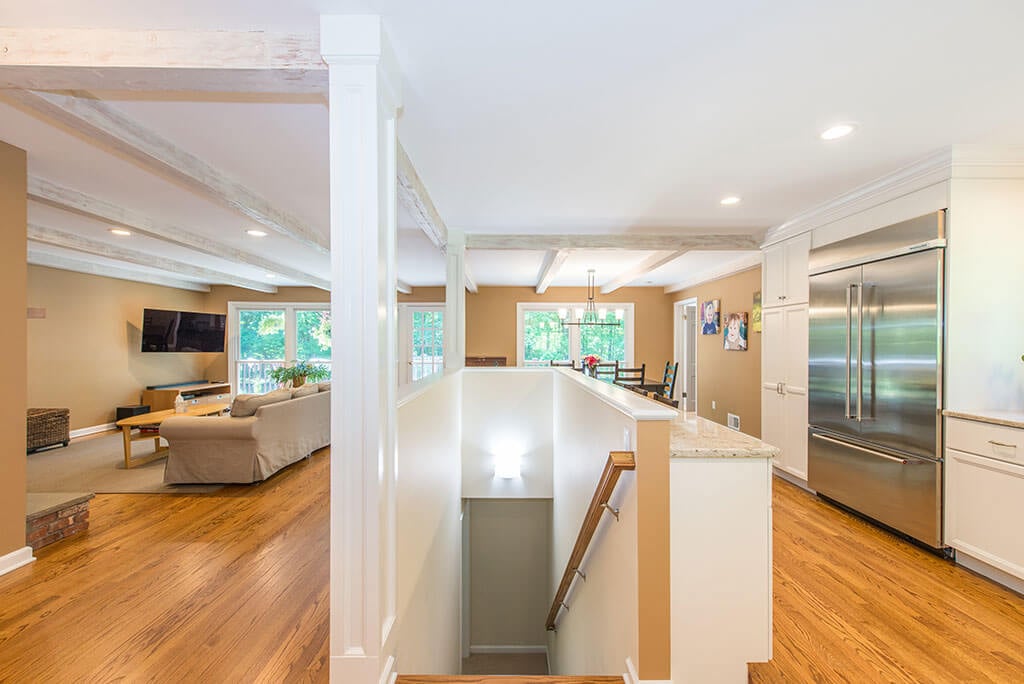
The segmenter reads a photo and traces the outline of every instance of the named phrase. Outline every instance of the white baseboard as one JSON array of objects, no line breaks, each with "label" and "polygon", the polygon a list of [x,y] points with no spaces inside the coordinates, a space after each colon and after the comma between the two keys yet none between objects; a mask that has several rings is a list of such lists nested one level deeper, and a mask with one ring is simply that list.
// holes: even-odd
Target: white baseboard
[{"label": "white baseboard", "polygon": [[30,563],[36,560],[33,555],[31,547],[25,546],[0,557],[0,575],[3,575],[14,570]]},{"label": "white baseboard", "polygon": [[102,432],[111,431],[116,429],[115,423],[107,423],[105,424],[91,426],[70,431],[69,435],[71,439]]},{"label": "white baseboard", "polygon": [[1020,594],[1024,594],[1024,580],[995,567],[984,561],[957,550],[956,555],[956,563],[970,570],[1010,589]]},{"label": "white baseboard", "polygon": [[471,654],[533,654],[540,653],[547,654],[548,650],[546,645],[470,645],[469,650]]},{"label": "white baseboard", "polygon": [[625,684],[674,684],[669,680],[642,680],[640,679],[635,666],[632,661],[631,658],[627,657],[625,662],[627,671],[622,674]]},{"label": "white baseboard", "polygon": [[812,494],[816,494],[816,491],[809,488],[805,480],[782,469],[777,466],[773,466],[773,471],[776,476],[786,481],[799,487]]}]

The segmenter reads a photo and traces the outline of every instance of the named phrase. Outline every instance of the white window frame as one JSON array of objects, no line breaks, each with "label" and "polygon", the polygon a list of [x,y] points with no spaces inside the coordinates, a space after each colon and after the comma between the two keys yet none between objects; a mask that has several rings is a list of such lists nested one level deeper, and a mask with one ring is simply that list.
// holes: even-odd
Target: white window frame
[{"label": "white window frame", "polygon": [[[529,311],[550,311],[565,308],[570,311],[587,306],[585,302],[565,303],[516,302],[516,333],[517,365],[521,367],[526,366],[524,356],[525,352],[524,337],[524,312]],[[627,367],[632,367],[634,358],[634,337],[635,303],[609,302],[597,307],[609,310],[609,316],[614,316],[614,309],[624,309],[623,323],[625,338],[625,359],[622,363]],[[578,326],[569,326],[570,340],[570,357],[578,366],[581,362],[579,355],[580,349],[579,330]]]},{"label": "white window frame", "polygon": [[240,356],[239,312],[245,310],[283,310],[285,318],[285,364],[297,359],[296,310],[307,310],[330,311],[330,302],[272,302],[250,301],[228,301],[228,307],[228,360],[230,381],[233,393],[237,394],[239,388],[238,375],[238,363]]},{"label": "white window frame", "polygon": [[[400,386],[412,383],[411,376],[411,350],[412,316],[415,311],[428,311],[445,313],[445,302],[403,302],[398,304],[398,366],[396,377],[398,377]],[[447,336],[442,333],[443,339],[443,349],[447,350]],[[419,382],[425,380],[435,374],[422,377]],[[444,372],[443,366],[438,372]]]}]

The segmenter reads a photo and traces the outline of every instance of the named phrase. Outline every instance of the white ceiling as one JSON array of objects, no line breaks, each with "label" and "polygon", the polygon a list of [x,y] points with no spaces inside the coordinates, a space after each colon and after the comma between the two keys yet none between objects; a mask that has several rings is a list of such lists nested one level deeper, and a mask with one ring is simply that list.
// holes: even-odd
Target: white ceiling
[{"label": "white ceiling", "polygon": [[[869,0],[853,3],[740,0],[724,3],[653,0],[624,3],[523,0],[509,5],[466,0],[399,1],[257,0],[116,1],[83,4],[74,0],[0,1],[0,26],[37,28],[218,29],[316,32],[320,12],[370,12],[383,14],[406,80],[399,136],[447,226],[473,233],[757,233],[851,188],[952,143],[1024,144],[1024,40],[1024,3],[1019,0],[900,2]],[[231,175],[322,235],[328,234],[326,106],[316,98],[101,92],[95,94],[145,126]],[[0,104],[0,139],[29,150],[30,173],[325,278],[329,259],[275,233],[257,242],[243,234],[253,221],[36,117]],[[535,285],[545,253],[473,251],[468,264],[478,285]],[[404,230],[400,236],[399,277],[415,286],[443,283],[445,262],[417,232]],[[552,285],[584,284],[586,268],[596,268],[600,285],[654,253],[573,252]],[[740,254],[690,253],[634,282],[663,286],[716,271]],[[32,208],[32,217],[49,227],[110,240],[98,224]],[[191,263],[256,279],[260,270],[193,253]],[[837,120],[860,124],[853,136],[826,144],[816,135]],[[131,236],[131,246],[180,259],[189,255]],[[736,207],[718,205],[728,193],[744,198]],[[415,228],[405,213],[399,225]]]}]

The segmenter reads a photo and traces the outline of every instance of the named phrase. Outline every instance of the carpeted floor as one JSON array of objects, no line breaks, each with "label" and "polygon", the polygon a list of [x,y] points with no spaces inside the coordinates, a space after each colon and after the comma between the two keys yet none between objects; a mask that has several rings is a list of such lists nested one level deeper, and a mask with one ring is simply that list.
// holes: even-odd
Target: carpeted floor
[{"label": "carpeted floor", "polygon": [[[27,455],[27,492],[153,493],[185,493],[192,494],[216,491],[222,485],[164,485],[163,475],[166,458],[125,470],[123,461],[124,453],[121,432],[72,440],[67,448],[54,448]],[[153,441],[139,441],[133,443],[133,456],[144,456],[153,452]]]}]

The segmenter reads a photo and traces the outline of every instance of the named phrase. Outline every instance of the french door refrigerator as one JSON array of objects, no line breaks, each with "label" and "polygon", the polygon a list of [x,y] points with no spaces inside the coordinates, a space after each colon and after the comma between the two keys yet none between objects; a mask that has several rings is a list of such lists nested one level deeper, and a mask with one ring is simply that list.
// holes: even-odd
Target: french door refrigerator
[{"label": "french door refrigerator", "polygon": [[822,495],[930,546],[941,547],[942,494],[943,316],[944,288],[944,212],[938,212],[814,249],[810,257],[808,486]]}]

